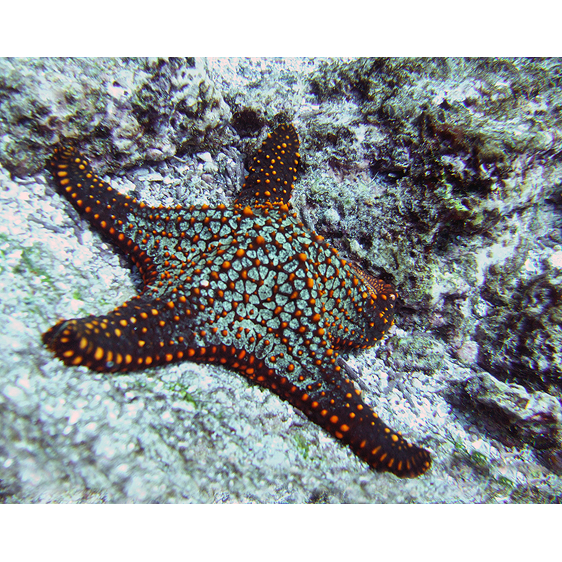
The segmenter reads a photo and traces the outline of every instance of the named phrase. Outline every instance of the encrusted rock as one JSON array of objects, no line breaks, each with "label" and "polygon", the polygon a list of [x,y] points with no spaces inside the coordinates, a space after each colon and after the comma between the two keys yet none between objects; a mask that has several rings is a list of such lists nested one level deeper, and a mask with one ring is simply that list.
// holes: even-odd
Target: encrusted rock
[{"label": "encrusted rock", "polygon": [[544,392],[529,392],[522,386],[514,383],[508,384],[498,380],[488,373],[479,373],[464,384],[464,389],[474,404],[484,409],[494,421],[505,426],[508,432],[538,449],[561,447],[562,409],[559,400]]},{"label": "encrusted rock", "polygon": [[[547,247],[535,252],[523,253],[518,260],[512,260],[501,268],[490,268],[482,293],[485,299],[493,305],[488,313],[479,324],[476,334],[480,347],[478,362],[484,368],[502,377],[509,377],[532,388],[553,391],[558,395],[562,389],[562,269],[551,265],[552,250]],[[537,260],[532,259],[533,253],[537,254]]]},{"label": "encrusted rock", "polygon": [[148,160],[162,160],[190,150],[220,146],[222,130],[230,118],[230,110],[207,73],[205,61],[178,58],[162,59],[58,59],[45,58],[41,59],[0,59],[0,162],[19,177],[40,171],[55,142],[67,139],[79,141],[81,148],[93,155],[102,155],[101,170],[115,170]]}]

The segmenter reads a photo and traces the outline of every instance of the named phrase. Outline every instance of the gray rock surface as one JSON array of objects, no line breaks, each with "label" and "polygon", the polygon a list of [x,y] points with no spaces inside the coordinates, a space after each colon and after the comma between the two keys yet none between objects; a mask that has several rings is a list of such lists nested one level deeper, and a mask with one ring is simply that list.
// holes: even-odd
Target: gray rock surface
[{"label": "gray rock surface", "polygon": [[[560,425],[560,362],[554,293],[562,270],[560,224],[560,102],[555,85],[559,61],[406,61],[271,59],[174,60],[5,59],[0,61],[0,336],[3,351],[0,368],[0,498],[8,502],[558,502],[562,499]],[[367,397],[386,423],[433,451],[434,467],[420,479],[404,480],[371,471],[363,462],[279,398],[226,369],[187,362],[125,375],[98,374],[64,366],[41,346],[41,334],[59,318],[105,312],[134,295],[139,279],[124,257],[87,225],[55,191],[43,166],[52,148],[62,138],[73,139],[111,185],[150,204],[229,203],[242,184],[244,159],[259,145],[266,128],[285,119],[294,122],[301,136],[303,164],[293,201],[303,220],[351,258],[397,285],[401,304],[393,332],[376,348],[347,359]],[[522,371],[518,343],[523,339],[530,349]],[[533,439],[548,429],[548,447],[539,448]],[[535,359],[543,376],[529,376]],[[540,321],[539,332],[532,332],[533,320]]]},{"label": "gray rock surface", "polygon": [[491,416],[496,415],[502,427],[510,426],[513,433],[523,440],[539,448],[548,448],[549,444],[556,443],[561,438],[558,434],[562,419],[562,408],[558,399],[548,394],[540,391],[530,393],[521,385],[504,383],[496,379],[491,375],[487,373],[477,375],[466,382],[465,390],[476,405],[480,405],[489,411]]}]

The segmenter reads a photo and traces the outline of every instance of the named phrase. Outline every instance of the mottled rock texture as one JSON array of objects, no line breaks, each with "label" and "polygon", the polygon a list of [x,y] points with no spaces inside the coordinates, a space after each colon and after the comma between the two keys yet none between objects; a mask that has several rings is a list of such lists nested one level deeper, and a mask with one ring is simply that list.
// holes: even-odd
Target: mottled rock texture
[{"label": "mottled rock texture", "polygon": [[158,161],[196,149],[201,152],[215,136],[219,136],[230,118],[230,110],[201,65],[192,59],[95,59],[47,59],[0,59],[0,89],[3,99],[0,109],[0,133],[2,137],[0,148],[0,162],[19,177],[42,170],[53,143],[64,140],[74,140],[93,157],[101,157],[111,171],[128,167],[143,161]]},{"label": "mottled rock texture", "polygon": [[[560,311],[562,168],[560,60],[554,59],[1,59],[0,68],[0,339],[4,350],[0,370],[0,493],[5,501],[209,502],[214,501],[297,502],[559,502],[562,497]],[[98,375],[81,368],[66,368],[41,346],[39,335],[59,318],[106,312],[132,295],[138,280],[123,257],[87,226],[55,192],[43,167],[55,144],[63,139],[74,141],[113,186],[154,206],[232,201],[242,184],[244,166],[268,129],[284,120],[293,122],[301,138],[302,163],[293,202],[303,221],[371,273],[395,284],[399,294],[396,329],[375,349],[348,359],[366,398],[385,422],[431,450],[435,462],[429,474],[408,483],[377,474],[283,402],[228,370],[185,363],[128,375]]]}]

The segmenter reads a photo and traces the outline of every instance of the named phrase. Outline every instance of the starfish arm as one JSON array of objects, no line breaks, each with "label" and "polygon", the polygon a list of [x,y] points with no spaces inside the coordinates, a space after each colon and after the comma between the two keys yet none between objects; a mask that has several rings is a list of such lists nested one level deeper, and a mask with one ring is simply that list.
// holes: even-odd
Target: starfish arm
[{"label": "starfish arm", "polygon": [[[431,467],[431,458],[428,451],[405,440],[400,433],[391,430],[361,398],[361,392],[333,361],[337,353],[331,348],[320,362],[317,356],[299,359],[300,364],[246,353],[242,352],[244,361],[237,359],[235,367],[251,380],[269,389],[301,411],[312,421],[351,448],[355,454],[377,471],[388,471],[399,477],[418,477]],[[227,366],[233,367],[231,357],[227,357],[225,362]]]},{"label": "starfish arm", "polygon": [[293,125],[282,124],[269,134],[254,158],[248,175],[245,179],[241,192],[236,200],[237,204],[246,205],[265,204],[266,202],[288,204],[293,187],[293,183],[296,179],[296,170],[300,160],[300,156],[298,152],[299,142],[297,133]]},{"label": "starfish arm", "polygon": [[[305,272],[307,287],[314,287],[313,291],[315,316],[323,318],[323,326],[326,330],[332,346],[336,349],[366,349],[382,339],[392,325],[397,294],[392,285],[374,277],[354,264],[340,257],[337,250],[328,244],[322,236],[304,229],[304,225],[297,220],[294,214],[284,213],[279,209],[271,212],[270,216],[278,215],[277,222],[282,225],[270,239],[266,239],[267,246],[276,245],[281,256],[286,250],[285,245],[279,245],[276,239],[284,236],[292,240],[293,254],[286,252],[285,265],[290,261],[301,261],[301,267]],[[303,311],[307,307],[307,303],[302,301],[303,287],[291,286],[290,291],[298,288],[300,297],[297,302]]]},{"label": "starfish arm", "polygon": [[126,195],[119,193],[95,174],[88,160],[73,147],[63,147],[57,147],[48,165],[53,176],[59,192],[64,195],[77,211],[89,221],[93,227],[108,237],[128,255],[139,269],[145,283],[149,283],[154,277],[154,264],[145,247],[146,239],[150,232],[143,232],[133,226],[138,218],[147,220],[156,210]]},{"label": "starfish arm", "polygon": [[132,299],[106,315],[60,321],[42,335],[43,344],[67,365],[84,365],[93,370],[105,372],[128,371],[171,362],[196,356],[198,347],[195,336],[189,326],[196,321],[197,314],[189,305],[180,310],[172,301],[148,300],[142,295]]},{"label": "starfish arm", "polygon": [[370,347],[382,339],[394,322],[394,309],[397,298],[397,294],[392,285],[375,278],[354,264],[343,260],[338,260],[338,274],[331,279],[332,289],[328,294],[327,307],[330,312],[328,326],[332,345],[338,350],[363,349]]},{"label": "starfish arm", "polygon": [[317,390],[305,388],[303,394],[293,391],[294,398],[293,403],[305,413],[310,420],[322,427],[353,450],[356,455],[365,461],[375,470],[390,472],[399,477],[416,477],[426,472],[431,466],[431,458],[428,451],[406,441],[399,432],[392,431],[361,398],[361,391],[355,388],[352,382],[341,375],[340,367],[328,365],[323,375],[323,380],[329,372],[329,383],[325,391],[321,386]]}]

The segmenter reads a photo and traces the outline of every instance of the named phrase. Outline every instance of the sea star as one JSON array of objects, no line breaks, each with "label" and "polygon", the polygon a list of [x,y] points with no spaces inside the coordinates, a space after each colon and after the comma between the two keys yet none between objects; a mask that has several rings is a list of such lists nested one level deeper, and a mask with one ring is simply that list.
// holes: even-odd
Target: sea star
[{"label": "sea star", "polygon": [[392,326],[396,294],[392,286],[379,280],[344,259],[320,236],[306,228],[290,210],[289,201],[300,157],[298,136],[294,126],[283,124],[269,134],[254,159],[239,196],[230,208],[222,204],[171,208],[150,206],[117,192],[95,174],[86,159],[74,147],[57,147],[49,164],[59,190],[88,221],[130,256],[140,271],[145,286],[141,293],[106,315],[61,321],[43,334],[43,341],[66,365],[83,365],[102,372],[129,371],[186,359],[221,364],[241,372],[246,378],[272,390],[348,446],[374,469],[391,472],[400,477],[416,477],[431,467],[430,454],[387,427],[361,398],[361,394],[338,364],[338,351],[372,346]]}]

